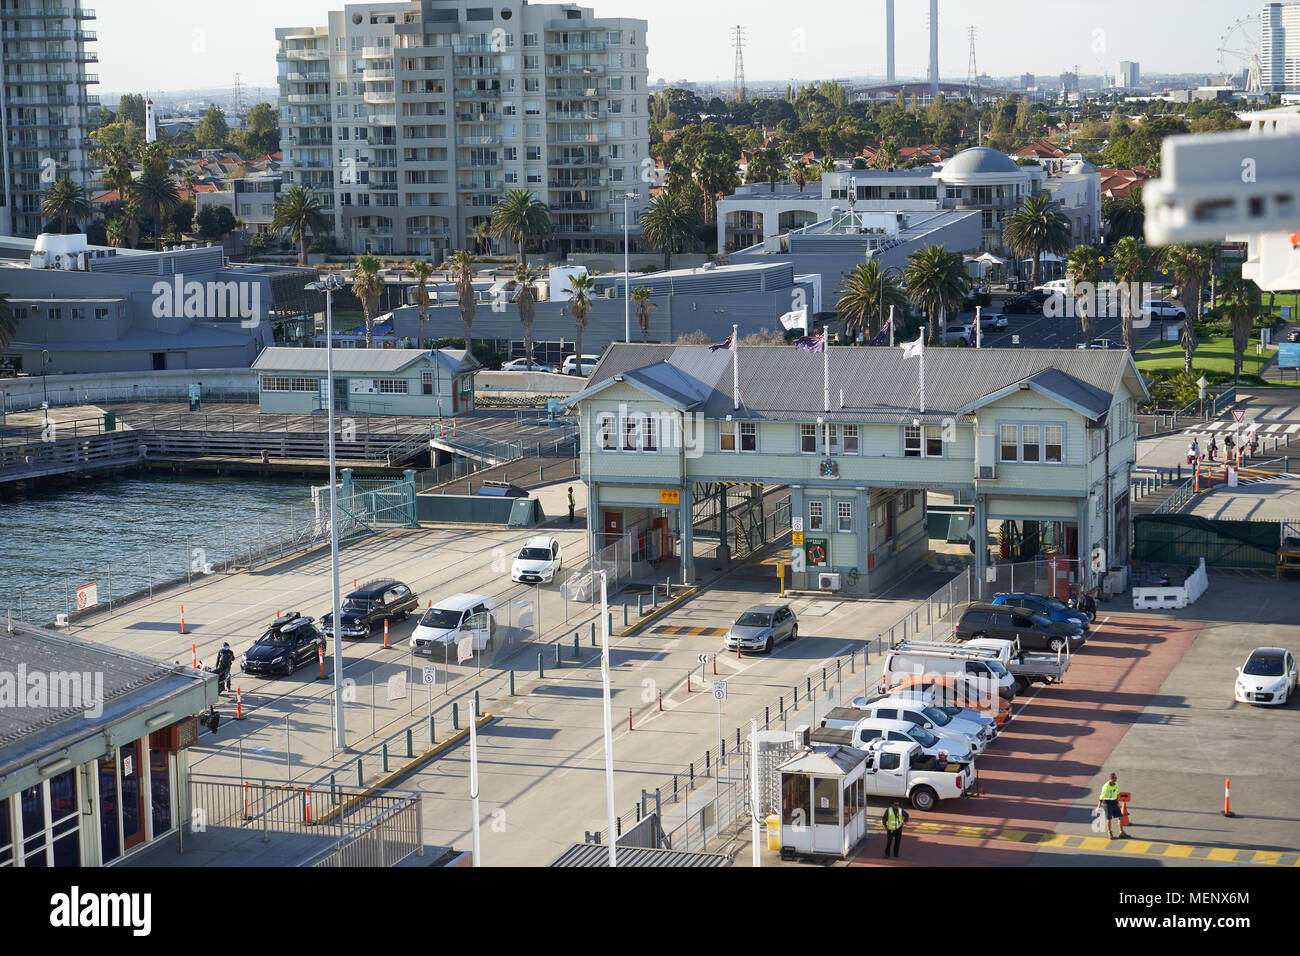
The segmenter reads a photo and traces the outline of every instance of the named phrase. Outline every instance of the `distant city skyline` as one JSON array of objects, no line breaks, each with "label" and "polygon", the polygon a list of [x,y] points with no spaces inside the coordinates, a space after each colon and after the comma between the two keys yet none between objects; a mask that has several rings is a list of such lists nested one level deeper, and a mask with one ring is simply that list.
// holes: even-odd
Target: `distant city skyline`
[{"label": "distant city skyline", "polygon": [[[1215,70],[1219,37],[1236,19],[1261,13],[1261,0],[1229,0],[1192,7],[1177,0],[1053,0],[1049,8],[1029,0],[981,0],[977,3],[940,0],[940,74],[946,80],[965,79],[968,53],[967,28],[976,25],[978,69],[992,76],[1056,77],[1077,65],[1081,74],[1113,75],[1120,59],[1140,62],[1143,76],[1164,73],[1212,74]],[[647,18],[650,82],[686,80],[703,84],[730,85],[734,58],[727,31],[738,22],[746,28],[745,68],[750,86],[884,74],[884,1],[869,0],[854,9],[824,0],[812,0],[795,7],[777,0],[753,0],[743,5],[662,0],[651,6],[637,0],[580,0],[600,16]],[[220,5],[179,5],[161,0],[101,0],[97,3],[98,71],[104,93],[230,89],[238,72],[244,85],[272,92],[276,86],[275,27],[324,25],[327,12],[347,5],[334,0],[232,0]],[[899,79],[924,78],[928,53],[927,6],[922,0],[896,0],[897,72]]]}]

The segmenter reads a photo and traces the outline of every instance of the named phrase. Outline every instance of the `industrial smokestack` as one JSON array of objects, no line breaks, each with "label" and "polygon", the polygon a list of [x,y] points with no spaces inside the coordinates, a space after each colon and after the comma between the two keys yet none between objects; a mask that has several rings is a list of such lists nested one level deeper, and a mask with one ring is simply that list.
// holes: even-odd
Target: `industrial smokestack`
[{"label": "industrial smokestack", "polygon": [[151,99],[146,102],[146,142],[151,143],[156,142],[157,136],[156,119],[154,106]]},{"label": "industrial smokestack", "polygon": [[894,14],[894,0],[885,0],[886,8],[886,82],[891,83],[895,82],[895,37]]},{"label": "industrial smokestack", "polygon": [[930,85],[932,98],[937,95],[939,87],[938,40],[938,0],[930,0]]}]

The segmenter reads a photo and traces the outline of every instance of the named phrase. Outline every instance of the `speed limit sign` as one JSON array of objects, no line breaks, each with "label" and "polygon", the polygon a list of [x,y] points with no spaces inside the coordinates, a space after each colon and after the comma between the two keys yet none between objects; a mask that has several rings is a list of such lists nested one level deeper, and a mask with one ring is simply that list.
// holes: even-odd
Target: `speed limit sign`
[{"label": "speed limit sign", "polygon": [[720,702],[725,702],[727,698],[727,685],[726,681],[716,681],[712,683],[713,693],[713,697]]},{"label": "speed limit sign", "polygon": [[422,679],[424,684],[428,685],[432,685],[436,683],[436,667],[432,665],[427,665],[422,668]]}]

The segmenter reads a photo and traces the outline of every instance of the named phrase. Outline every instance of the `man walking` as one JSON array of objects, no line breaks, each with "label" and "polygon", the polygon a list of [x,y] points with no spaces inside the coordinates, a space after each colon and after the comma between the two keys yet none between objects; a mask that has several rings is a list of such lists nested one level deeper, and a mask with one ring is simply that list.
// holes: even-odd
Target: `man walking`
[{"label": "man walking", "polygon": [[1120,820],[1120,833],[1118,838],[1130,838],[1123,825],[1118,795],[1117,774],[1111,773],[1108,780],[1103,786],[1099,799],[1098,806],[1103,808],[1108,836],[1111,840],[1116,838],[1112,831],[1112,820]]},{"label": "man walking", "polygon": [[575,499],[572,486],[569,486],[567,492],[568,516],[570,524],[575,523]]},{"label": "man walking", "polygon": [[909,820],[909,816],[901,807],[898,799],[894,799],[882,816],[882,822],[887,832],[884,856],[888,859],[892,845],[894,858],[898,858],[903,824]]}]

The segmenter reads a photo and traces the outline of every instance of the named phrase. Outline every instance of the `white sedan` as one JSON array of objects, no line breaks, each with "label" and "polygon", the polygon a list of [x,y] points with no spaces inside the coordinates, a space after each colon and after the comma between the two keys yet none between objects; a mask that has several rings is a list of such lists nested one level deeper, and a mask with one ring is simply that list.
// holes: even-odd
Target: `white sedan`
[{"label": "white sedan", "polygon": [[531,362],[531,368],[528,360],[522,358],[510,361],[502,365],[501,371],[524,371],[545,372],[549,373],[554,372],[553,367],[536,361]]},{"label": "white sedan", "polygon": [[527,541],[513,562],[510,579],[515,582],[539,584],[552,582],[562,566],[560,543],[554,537],[536,536]]},{"label": "white sedan", "polygon": [[1298,668],[1296,658],[1289,650],[1272,647],[1261,647],[1252,651],[1245,664],[1237,669],[1238,675],[1235,684],[1235,698],[1236,702],[1267,705],[1284,705],[1297,687]]}]

